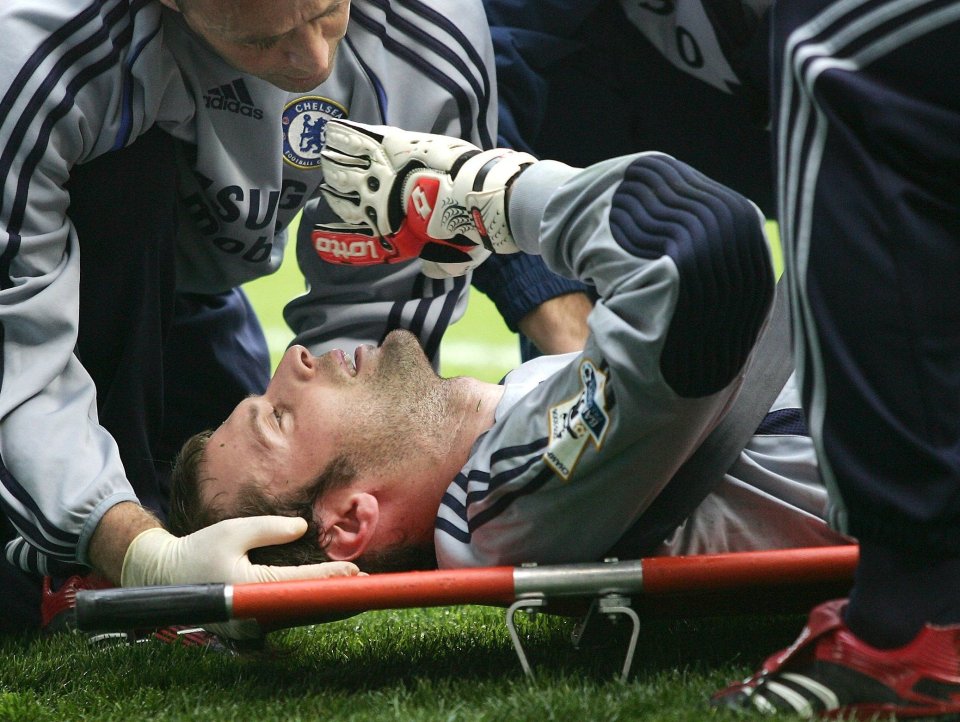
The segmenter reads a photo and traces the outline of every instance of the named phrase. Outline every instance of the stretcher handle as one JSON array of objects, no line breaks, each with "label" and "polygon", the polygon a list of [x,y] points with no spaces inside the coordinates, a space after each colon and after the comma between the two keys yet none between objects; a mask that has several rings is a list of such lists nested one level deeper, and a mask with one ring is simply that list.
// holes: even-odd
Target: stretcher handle
[{"label": "stretcher handle", "polygon": [[103,631],[162,627],[175,624],[203,624],[226,621],[230,619],[226,590],[228,586],[223,583],[134,588],[120,588],[78,592],[76,601],[75,618],[78,629],[89,631]]}]

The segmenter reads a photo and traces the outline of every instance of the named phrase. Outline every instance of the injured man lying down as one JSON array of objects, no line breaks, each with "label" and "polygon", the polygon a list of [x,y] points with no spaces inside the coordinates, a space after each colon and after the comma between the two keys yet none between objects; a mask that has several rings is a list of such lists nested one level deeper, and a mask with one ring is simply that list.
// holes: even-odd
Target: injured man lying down
[{"label": "injured man lying down", "polygon": [[[313,356],[304,346],[288,348],[265,394],[245,399],[218,429],[197,435],[185,445],[174,473],[170,526],[181,535],[229,517],[271,514],[305,517],[310,527],[304,537],[288,545],[255,549],[250,556],[263,563],[307,563],[323,560],[351,560],[367,571],[600,561],[644,514],[744,390],[743,373],[770,315],[775,282],[762,216],[750,201],[664,153],[639,153],[580,169],[502,149],[482,151],[459,140],[333,120],[326,127],[323,197],[346,223],[313,231],[327,249],[333,243],[371,243],[395,249],[429,274],[432,260],[462,260],[464,273],[492,253],[539,253],[556,272],[591,283],[598,298],[589,320],[591,336],[581,353],[535,358],[512,371],[497,385],[466,377],[438,378],[413,333],[387,328],[382,342]],[[732,467],[686,519],[669,520],[674,530],[651,549],[637,549],[635,555],[709,553],[850,543],[826,524],[828,501],[791,377]],[[352,254],[351,263],[372,262]]]}]

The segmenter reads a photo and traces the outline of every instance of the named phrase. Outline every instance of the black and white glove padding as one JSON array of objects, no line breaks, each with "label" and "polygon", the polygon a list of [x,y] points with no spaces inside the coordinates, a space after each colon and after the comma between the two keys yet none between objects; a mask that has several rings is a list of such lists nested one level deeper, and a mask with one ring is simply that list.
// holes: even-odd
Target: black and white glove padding
[{"label": "black and white glove padding", "polygon": [[321,163],[325,179],[320,189],[331,208],[345,223],[315,226],[312,238],[316,252],[327,262],[356,265],[398,262],[420,257],[425,275],[434,278],[461,276],[480,264],[492,253],[513,253],[518,252],[508,225],[505,192],[515,177],[537,159],[531,155],[503,148],[484,151],[460,139],[338,120],[327,122]]}]

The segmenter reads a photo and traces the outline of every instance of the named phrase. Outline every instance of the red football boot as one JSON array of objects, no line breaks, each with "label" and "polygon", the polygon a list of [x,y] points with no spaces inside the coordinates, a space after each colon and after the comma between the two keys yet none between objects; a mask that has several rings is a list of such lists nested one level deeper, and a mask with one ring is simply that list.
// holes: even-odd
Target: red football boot
[{"label": "red football boot", "polygon": [[41,627],[44,633],[50,634],[62,631],[72,631],[74,622],[72,611],[76,605],[76,595],[78,591],[112,588],[114,585],[106,579],[92,573],[84,576],[78,575],[70,576],[54,592],[52,579],[48,576],[44,577],[42,590],[41,605]]},{"label": "red football boot", "polygon": [[871,719],[876,718],[960,720],[960,624],[942,627],[926,625],[911,642],[899,648],[879,650],[858,639],[845,625],[842,615],[847,599],[825,602],[814,609],[799,637],[790,647],[768,658],[756,674],[717,693],[711,699],[711,706],[769,714],[788,714],[811,718]]}]

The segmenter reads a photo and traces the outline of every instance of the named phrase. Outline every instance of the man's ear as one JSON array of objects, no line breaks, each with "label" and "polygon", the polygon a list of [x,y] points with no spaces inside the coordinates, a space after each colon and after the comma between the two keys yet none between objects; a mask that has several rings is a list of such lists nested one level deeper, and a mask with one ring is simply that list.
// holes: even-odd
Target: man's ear
[{"label": "man's ear", "polygon": [[179,8],[175,0],[160,0],[160,3],[171,9],[175,11],[180,12]]},{"label": "man's ear", "polygon": [[379,519],[379,503],[376,497],[366,492],[356,492],[350,494],[333,509],[328,506],[324,507],[323,514],[326,530],[325,538],[327,542],[325,550],[330,559],[337,561],[350,561],[362,555],[372,538]]}]

